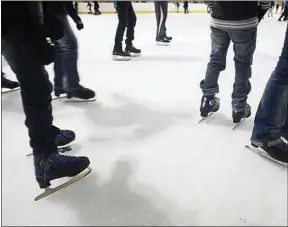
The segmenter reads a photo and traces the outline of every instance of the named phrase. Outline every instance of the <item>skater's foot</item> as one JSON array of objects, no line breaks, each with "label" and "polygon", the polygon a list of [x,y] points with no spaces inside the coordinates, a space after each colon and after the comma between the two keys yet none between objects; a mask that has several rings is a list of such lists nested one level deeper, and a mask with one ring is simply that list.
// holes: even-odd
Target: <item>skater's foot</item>
[{"label": "skater's foot", "polygon": [[94,101],[96,96],[94,91],[90,89],[84,87],[80,85],[78,85],[80,86],[76,89],[67,92],[67,99],[70,100],[88,101]]},{"label": "skater's foot", "polygon": [[172,37],[171,36],[167,36],[167,34],[165,34],[164,37],[165,38],[170,41],[172,41]]},{"label": "skater's foot", "polygon": [[71,130],[62,130],[57,127],[56,128],[53,124],[52,129],[53,129],[53,133],[55,136],[55,142],[58,148],[60,148],[69,144],[74,141],[76,137],[75,133]]},{"label": "skater's foot", "polygon": [[207,117],[209,113],[216,112],[219,110],[220,106],[220,99],[214,95],[208,96],[203,95],[202,100],[201,98],[201,102],[200,111],[201,117]]},{"label": "skater's foot", "polygon": [[115,45],[113,52],[113,60],[116,61],[127,61],[131,60],[131,56],[130,54],[123,51],[122,46],[116,47]]},{"label": "skater's foot", "polygon": [[[259,147],[267,153],[271,158],[276,160],[287,164],[288,162],[288,145],[282,141],[282,142],[277,145],[273,146],[261,146]],[[259,146],[255,145],[252,142],[252,146],[258,148]]]},{"label": "skater's foot", "polygon": [[55,85],[54,87],[54,94],[56,97],[60,97],[61,95],[65,95],[67,92],[62,88],[57,88]]},{"label": "skater's foot", "polygon": [[138,49],[133,46],[133,44],[127,44],[125,50],[126,53],[131,55],[132,56],[140,56],[141,54],[141,49]]},{"label": "skater's foot", "polygon": [[249,118],[251,115],[251,106],[248,104],[246,104],[245,109],[242,111],[234,111],[234,109],[232,113],[233,123],[240,123],[243,118]]},{"label": "skater's foot", "polygon": [[36,179],[41,189],[42,188],[46,188],[51,185],[50,181],[61,178],[66,177],[72,177],[80,173],[84,170],[90,165],[90,160],[86,157],[78,157],[62,155],[58,153],[52,153],[48,155],[40,153],[42,154],[34,154],[34,163],[35,169]]},{"label": "skater's foot", "polygon": [[19,87],[20,86],[18,82],[7,79],[5,76],[2,76],[1,79],[1,88],[11,89],[15,89]]},{"label": "skater's foot", "polygon": [[170,40],[168,40],[168,39],[164,37],[158,37],[160,36],[156,37],[156,44],[160,46],[168,46],[170,44]]}]

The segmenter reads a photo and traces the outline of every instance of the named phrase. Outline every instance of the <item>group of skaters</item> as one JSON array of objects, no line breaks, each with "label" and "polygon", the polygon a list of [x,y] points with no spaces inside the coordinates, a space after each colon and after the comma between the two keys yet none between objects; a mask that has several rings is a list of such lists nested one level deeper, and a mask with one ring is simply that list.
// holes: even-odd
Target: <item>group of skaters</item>
[{"label": "group of skaters", "polygon": [[283,18],[283,20],[284,22],[288,20],[288,1],[285,1],[278,0],[274,1],[271,1],[271,5],[270,10],[269,8],[267,15],[268,13],[268,17],[273,17],[273,11],[275,7],[275,11],[277,15],[279,8],[281,14],[278,20],[279,21],[281,22]]},{"label": "group of skaters", "polygon": [[[52,180],[64,177],[72,177],[80,173],[90,165],[89,157],[77,157],[60,154],[56,147],[66,145],[75,140],[75,132],[68,130],[62,130],[53,125],[51,94],[54,86],[54,96],[66,95],[68,99],[73,98],[86,99],[95,99],[95,92],[80,85],[77,67],[78,48],[77,39],[73,32],[67,19],[67,14],[72,18],[80,31],[85,27],[76,12],[72,2],[51,2],[47,1],[39,2],[2,2],[2,53],[20,83],[22,100],[26,119],[25,123],[29,131],[30,143],[33,150],[35,172],[40,188],[49,187]],[[257,40],[257,26],[271,6],[271,2],[265,1],[258,5],[257,1],[216,1],[207,3],[211,14],[211,35],[212,49],[205,77],[200,83],[203,94],[200,107],[200,115],[205,118],[210,114],[218,111],[220,107],[220,100],[216,95],[219,91],[218,79],[221,71],[226,69],[226,58],[230,42],[233,44],[235,67],[235,82],[233,86],[232,101],[232,122],[237,123],[251,115],[251,106],[246,102],[251,89],[250,81],[251,75],[251,67]],[[275,69],[272,73],[263,95],[256,114],[251,141],[253,146],[263,149],[268,155],[277,160],[286,163],[288,162],[288,146],[283,138],[288,138],[288,26],[287,28],[283,48]],[[116,7],[119,21],[116,33],[113,54],[115,56],[129,57],[131,53],[140,55],[141,51],[133,46],[134,34],[134,29],[136,25],[136,16],[131,1],[118,1]],[[168,9],[168,1],[156,1],[155,10],[157,23],[156,40],[163,43],[169,42],[173,39],[166,34],[166,21]],[[53,63],[55,75],[53,87],[50,82],[44,66]],[[126,30],[125,50],[121,49],[125,28]],[[48,37],[54,45],[47,41]]]}]

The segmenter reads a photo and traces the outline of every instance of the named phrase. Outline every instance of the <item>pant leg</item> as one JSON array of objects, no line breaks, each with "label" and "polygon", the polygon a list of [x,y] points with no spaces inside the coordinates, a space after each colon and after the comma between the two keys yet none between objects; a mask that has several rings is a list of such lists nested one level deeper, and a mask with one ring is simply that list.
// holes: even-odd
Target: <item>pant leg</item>
[{"label": "pant leg", "polygon": [[154,2],[155,8],[156,22],[157,24],[156,37],[160,36],[159,35],[159,31],[161,19],[161,12],[160,5],[160,1],[156,1]]},{"label": "pant leg", "polygon": [[26,40],[18,37],[14,37],[7,35],[9,36],[2,37],[2,52],[6,60],[17,77],[18,81],[20,82],[21,94],[24,112],[26,117],[25,123],[28,129],[30,140],[30,145],[32,148],[34,153],[47,153],[56,152],[57,148],[55,142],[55,136],[52,125],[53,118],[52,113],[51,98],[52,84],[50,83],[48,75],[43,65],[41,65],[32,52],[30,46],[26,45]]},{"label": "pant leg", "polygon": [[128,22],[127,26],[126,41],[125,40],[126,45],[131,45],[133,40],[134,40],[135,28],[137,20],[137,18],[131,2],[129,2],[128,7]]},{"label": "pant leg", "polygon": [[252,142],[257,145],[263,145],[264,143],[269,146],[273,146],[281,141],[281,133],[288,133],[287,129],[288,93],[288,25],[287,27],[286,34],[284,44],[281,55],[278,62],[276,67],[269,80],[267,84],[261,100],[259,104],[254,123],[254,126],[251,139]]},{"label": "pant leg", "polygon": [[94,10],[96,13],[99,9],[99,5],[98,1],[94,1]]},{"label": "pant leg", "polygon": [[212,49],[210,57],[210,60],[207,67],[206,76],[204,80],[200,83],[201,88],[204,95],[214,95],[219,92],[218,79],[221,71],[225,70],[226,66],[226,59],[227,53],[230,43],[230,37],[229,37],[227,32],[226,31],[211,27],[211,33]]},{"label": "pant leg", "polygon": [[59,82],[64,80],[66,82],[64,87],[66,91],[71,91],[77,89],[79,86],[79,80],[80,82],[77,64],[78,58],[78,48],[77,39],[73,32],[66,15],[62,14],[63,15],[58,15],[62,22],[64,29],[64,36],[58,40],[54,40],[55,48],[55,64],[54,62],[55,78],[55,88],[58,84],[62,84]]},{"label": "pant leg", "polygon": [[284,21],[287,21],[288,17],[288,8],[286,7],[284,11]]},{"label": "pant leg", "polygon": [[251,28],[253,29],[231,31],[230,36],[233,43],[234,54],[235,68],[235,81],[233,85],[232,102],[232,109],[235,111],[243,111],[245,108],[247,99],[249,94],[251,90],[251,85],[249,81],[251,77],[252,72],[251,67],[253,60],[254,53],[256,48],[257,28]]},{"label": "pant leg", "polygon": [[128,6],[129,2],[127,1],[117,1],[117,5],[116,7],[118,18],[118,24],[115,37],[115,47],[113,48],[121,48],[122,50],[122,44],[124,33],[128,23]]},{"label": "pant leg", "polygon": [[161,25],[160,26],[159,35],[160,37],[164,37],[165,35],[166,22],[168,13],[168,2],[166,1],[159,1],[160,6],[162,13],[163,16],[162,17]]}]

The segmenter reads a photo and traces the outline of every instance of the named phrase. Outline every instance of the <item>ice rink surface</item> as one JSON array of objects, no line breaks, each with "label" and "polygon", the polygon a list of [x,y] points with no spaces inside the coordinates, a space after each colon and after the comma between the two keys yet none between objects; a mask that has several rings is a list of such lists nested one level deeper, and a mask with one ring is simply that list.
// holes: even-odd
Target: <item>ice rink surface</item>
[{"label": "ice rink surface", "polygon": [[[85,30],[79,31],[75,30],[79,43],[79,70],[82,85],[96,90],[98,98],[94,103],[67,104],[62,100],[53,101],[54,119],[55,125],[64,129],[71,129],[77,132],[71,155],[85,155],[90,158],[93,171],[88,177],[66,189],[38,202],[33,201],[35,196],[41,192],[35,180],[32,158],[24,155],[31,153],[19,91],[2,95],[2,211],[3,225],[174,225],[287,225],[287,171],[253,153],[243,146],[249,143],[255,112],[269,76],[276,64],[283,44],[286,24],[277,22],[277,18],[266,18],[259,26],[257,48],[254,58],[251,96],[248,101],[252,105],[253,116],[232,133],[231,96],[234,75],[234,67],[232,45],[229,51],[226,71],[222,73],[219,80],[221,105],[219,112],[202,124],[198,124],[201,93],[199,83],[204,77],[210,51],[209,15],[201,14],[169,14],[167,23],[168,35],[174,36],[171,47],[159,47],[155,45],[155,14],[138,15],[134,46],[142,49],[142,56],[129,62],[113,62],[111,58],[117,21],[116,15],[82,16]],[[7,65],[3,67],[9,79],[15,77]],[[53,66],[47,68],[53,82]]]}]

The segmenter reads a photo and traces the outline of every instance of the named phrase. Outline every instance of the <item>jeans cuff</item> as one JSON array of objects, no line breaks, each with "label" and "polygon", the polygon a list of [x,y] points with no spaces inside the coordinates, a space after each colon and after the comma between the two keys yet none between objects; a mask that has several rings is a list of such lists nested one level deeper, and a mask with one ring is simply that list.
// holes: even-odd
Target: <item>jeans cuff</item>
[{"label": "jeans cuff", "polygon": [[270,140],[264,140],[251,138],[251,142],[253,145],[260,146],[260,147],[263,146],[268,147],[275,146],[281,143],[282,142],[283,142],[282,138],[280,137],[281,138]]}]

